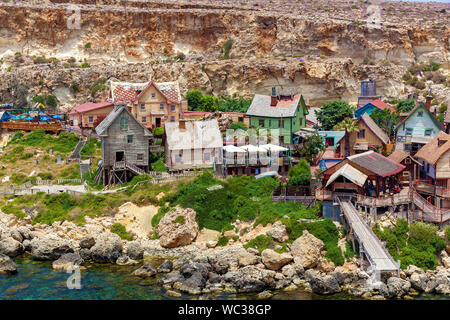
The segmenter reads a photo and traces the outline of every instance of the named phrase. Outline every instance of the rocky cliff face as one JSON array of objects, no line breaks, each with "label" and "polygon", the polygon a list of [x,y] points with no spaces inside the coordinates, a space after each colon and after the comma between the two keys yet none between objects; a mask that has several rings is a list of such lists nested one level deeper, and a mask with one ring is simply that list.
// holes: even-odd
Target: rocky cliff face
[{"label": "rocky cliff face", "polygon": [[[254,93],[267,93],[272,85],[297,86],[311,106],[332,98],[342,98],[354,101],[359,93],[359,81],[369,76],[377,80],[379,93],[389,99],[397,98],[411,90],[404,85],[400,78],[414,61],[437,61],[445,68],[449,68],[450,30],[445,24],[437,26],[386,22],[380,29],[370,28],[364,23],[350,19],[344,7],[336,7],[336,13],[308,11],[305,2],[300,1],[291,13],[282,0],[280,7],[260,7],[251,1],[233,5],[225,1],[220,5],[211,5],[204,1],[174,2],[155,1],[129,2],[77,0],[71,2],[72,8],[66,3],[46,2],[38,4],[31,1],[18,4],[6,1],[0,4],[0,54],[3,58],[0,87],[1,101],[19,103],[32,93],[55,94],[63,105],[104,98],[105,92],[91,93],[95,81],[102,78],[135,81],[155,80],[160,81],[179,80],[183,91],[196,88],[218,95],[238,93],[249,97]],[[438,10],[436,16],[440,19],[449,15]],[[79,68],[85,58],[89,68]],[[42,56],[48,59],[35,59]]]}]

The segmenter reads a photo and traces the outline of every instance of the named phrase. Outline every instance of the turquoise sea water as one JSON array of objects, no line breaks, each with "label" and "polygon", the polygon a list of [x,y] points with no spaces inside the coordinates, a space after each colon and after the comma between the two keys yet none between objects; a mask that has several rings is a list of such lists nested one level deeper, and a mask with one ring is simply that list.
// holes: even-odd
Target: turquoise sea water
[{"label": "turquoise sea water", "polygon": [[[184,295],[175,298],[166,296],[164,289],[156,282],[158,278],[142,279],[130,275],[139,266],[95,265],[88,265],[86,269],[81,271],[81,289],[67,289],[67,280],[70,274],[63,272],[52,271],[51,262],[37,262],[26,257],[22,257],[14,260],[18,267],[18,274],[10,276],[0,275],[0,300],[130,300],[190,299],[198,299],[198,296]],[[344,294],[339,294],[328,296],[320,296],[299,290],[292,292],[276,292],[273,299],[319,300],[324,299],[355,299],[354,297]],[[209,298],[218,299],[254,299],[257,294],[236,294],[222,293],[213,295]],[[415,299],[450,299],[450,297],[446,297],[434,295],[421,295]]]}]

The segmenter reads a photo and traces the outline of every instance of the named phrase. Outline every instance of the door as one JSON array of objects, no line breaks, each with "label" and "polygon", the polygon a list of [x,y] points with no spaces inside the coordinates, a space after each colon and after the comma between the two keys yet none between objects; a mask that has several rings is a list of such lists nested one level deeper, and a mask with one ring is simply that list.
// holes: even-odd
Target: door
[{"label": "door", "polygon": [[161,125],[161,118],[156,118],[156,127],[160,127]]},{"label": "door", "polygon": [[326,140],[326,147],[333,146],[334,146],[334,137],[327,137]]},{"label": "door", "polygon": [[117,151],[116,154],[116,159],[115,161],[117,162],[124,161],[124,151]]}]

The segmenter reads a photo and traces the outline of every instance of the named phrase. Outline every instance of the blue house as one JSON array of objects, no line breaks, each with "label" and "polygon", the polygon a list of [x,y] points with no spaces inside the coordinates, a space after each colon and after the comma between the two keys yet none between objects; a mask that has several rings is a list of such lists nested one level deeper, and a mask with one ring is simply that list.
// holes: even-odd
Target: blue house
[{"label": "blue house", "polygon": [[427,104],[420,104],[410,111],[402,121],[398,124],[394,130],[396,133],[396,144],[395,149],[400,150],[408,154],[414,155],[422,146],[426,144],[432,139],[441,131],[445,131],[445,129],[441,122],[430,111],[431,99],[427,98]]},{"label": "blue house", "polygon": [[361,116],[365,113],[371,114],[371,112],[375,109],[381,110],[388,109],[392,112],[395,112],[395,109],[391,106],[390,105],[385,103],[379,99],[376,99],[366,104],[357,110],[355,112],[355,117],[359,120]]}]

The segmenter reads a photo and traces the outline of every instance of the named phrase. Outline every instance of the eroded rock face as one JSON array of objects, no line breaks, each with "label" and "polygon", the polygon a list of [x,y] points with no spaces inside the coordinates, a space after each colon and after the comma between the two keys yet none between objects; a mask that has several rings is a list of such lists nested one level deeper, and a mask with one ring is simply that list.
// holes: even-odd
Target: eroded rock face
[{"label": "eroded rock face", "polygon": [[278,253],[271,249],[267,249],[263,251],[261,255],[263,264],[269,269],[274,271],[278,270],[285,265],[290,262],[293,258],[291,254],[285,253]]},{"label": "eroded rock face", "polygon": [[316,271],[310,269],[305,272],[305,278],[312,288],[313,292],[321,294],[330,294],[340,292],[340,287],[338,282],[336,278],[331,275],[327,275],[323,276]]},{"label": "eroded rock face", "polygon": [[275,277],[276,273],[274,271],[257,268],[256,266],[247,266],[240,269],[227,272],[224,276],[224,280],[230,283],[235,287],[238,292],[249,292],[262,291],[266,289],[275,289],[276,284],[275,281]]},{"label": "eroded rock face", "polygon": [[247,251],[244,251],[239,254],[238,259],[239,266],[243,267],[245,266],[257,264],[259,261],[259,260],[258,256],[254,254]]},{"label": "eroded rock face", "polygon": [[139,260],[143,258],[144,249],[142,247],[140,243],[136,241],[132,241],[127,243],[127,254],[131,259],[135,260]]},{"label": "eroded rock face", "polygon": [[390,277],[387,282],[387,288],[388,294],[390,297],[394,297],[406,295],[411,287],[411,285],[409,281],[396,277]]},{"label": "eroded rock face", "polygon": [[95,244],[95,238],[92,236],[86,236],[81,239],[79,243],[80,248],[84,249],[88,249],[92,248]]},{"label": "eroded rock face", "polygon": [[31,248],[31,254],[35,260],[56,260],[64,254],[74,252],[73,248],[70,245],[70,241],[62,239],[52,234],[48,234],[38,238],[36,237],[32,239],[30,244]]},{"label": "eroded rock face", "polygon": [[11,237],[4,239],[0,241],[0,253],[1,253],[10,257],[15,257],[23,253],[24,251],[24,247],[20,242],[15,239]]},{"label": "eroded rock face", "polygon": [[281,221],[277,221],[272,225],[271,229],[266,232],[267,235],[272,237],[274,239],[279,242],[284,242],[288,240],[289,236],[287,232],[286,227]]},{"label": "eroded rock face", "polygon": [[301,263],[304,268],[314,268],[318,264],[321,257],[321,252],[323,248],[324,244],[322,240],[318,239],[312,235],[306,230],[304,230],[302,236],[297,239],[292,243],[291,248],[291,253],[293,257],[298,259],[296,260]]},{"label": "eroded rock face", "polygon": [[[161,220],[157,227],[161,246],[167,248],[171,248],[188,245],[196,238],[198,231],[198,226],[196,220],[195,221],[196,215],[195,210],[189,208],[185,209],[177,206],[175,210],[167,212],[165,216]],[[176,219],[180,216],[184,218],[178,218],[182,223],[177,222]]]},{"label": "eroded rock face", "polygon": [[9,256],[5,255],[0,253],[0,274],[13,274],[17,273],[17,265],[13,262]]},{"label": "eroded rock face", "polygon": [[123,248],[122,247],[122,243],[120,238],[117,234],[106,232],[97,237],[95,240],[95,245],[90,249],[91,255],[91,259],[99,263],[115,263],[116,261],[122,253]]},{"label": "eroded rock face", "polygon": [[173,262],[170,260],[165,260],[160,266],[159,264],[157,271],[160,273],[168,273],[172,271],[173,267]]}]

